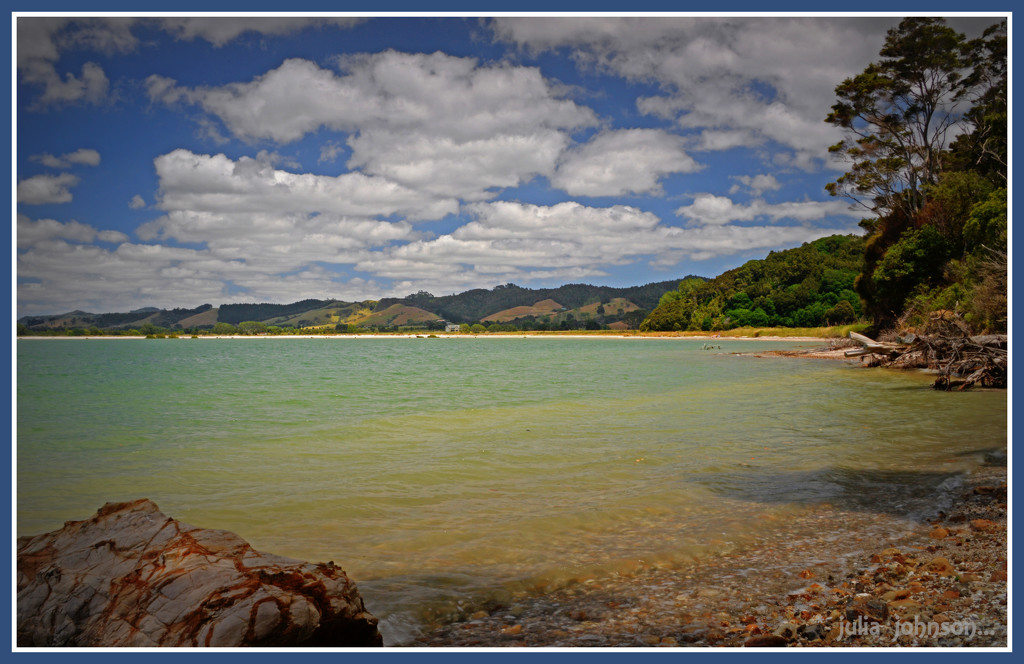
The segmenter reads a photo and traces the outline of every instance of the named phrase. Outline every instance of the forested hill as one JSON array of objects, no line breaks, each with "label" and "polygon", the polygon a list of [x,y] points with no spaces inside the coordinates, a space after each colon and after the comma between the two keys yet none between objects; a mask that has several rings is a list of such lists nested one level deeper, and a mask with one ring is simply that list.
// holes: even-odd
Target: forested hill
[{"label": "forested hill", "polygon": [[771,326],[804,327],[847,323],[859,320],[862,302],[854,290],[854,283],[863,266],[864,237],[836,235],[820,239],[793,249],[771,253],[764,259],[752,260],[711,280],[685,279],[673,290],[663,295],[658,306],[641,325],[641,330],[658,331],[683,330],[718,330],[746,326]]},{"label": "forested hill", "polygon": [[518,307],[528,307],[542,300],[554,300],[568,310],[579,309],[591,303],[607,302],[619,298],[630,301],[641,309],[649,311],[657,305],[661,296],[668,290],[674,289],[679,283],[678,279],[632,287],[618,288],[576,284],[570,284],[550,289],[530,289],[511,284],[502,285],[490,290],[476,289],[457,294],[437,297],[424,291],[401,299],[388,298],[381,300],[378,310],[396,304],[416,307],[436,313],[442,318],[451,322],[460,323],[479,321],[497,312]]}]

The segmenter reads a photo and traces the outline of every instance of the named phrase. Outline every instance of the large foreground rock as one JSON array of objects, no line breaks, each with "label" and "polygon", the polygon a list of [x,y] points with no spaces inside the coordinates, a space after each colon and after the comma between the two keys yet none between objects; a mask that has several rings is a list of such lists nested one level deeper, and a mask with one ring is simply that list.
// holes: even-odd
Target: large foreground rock
[{"label": "large foreground rock", "polygon": [[144,499],[129,503],[108,503],[87,521],[67,522],[62,530],[18,539],[17,586],[17,642],[19,646],[381,646],[376,618],[366,611],[354,583],[334,563],[312,564],[258,552],[232,532],[194,528],[163,515],[154,503]]}]

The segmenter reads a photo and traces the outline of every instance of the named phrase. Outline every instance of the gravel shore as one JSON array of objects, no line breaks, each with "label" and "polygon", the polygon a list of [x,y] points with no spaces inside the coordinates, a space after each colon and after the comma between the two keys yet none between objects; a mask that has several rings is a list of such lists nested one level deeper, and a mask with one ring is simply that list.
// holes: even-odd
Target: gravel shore
[{"label": "gravel shore", "polygon": [[809,513],[804,524],[767,524],[764,536],[755,545],[679,567],[653,564],[601,578],[582,578],[576,583],[552,591],[519,594],[506,605],[471,606],[459,621],[435,626],[407,645],[419,647],[685,647],[997,647],[1007,647],[1007,472],[1005,455],[989,456],[987,462],[966,478],[952,503],[929,519],[910,523],[898,534],[880,540],[871,528],[895,516],[833,508],[826,513]]}]

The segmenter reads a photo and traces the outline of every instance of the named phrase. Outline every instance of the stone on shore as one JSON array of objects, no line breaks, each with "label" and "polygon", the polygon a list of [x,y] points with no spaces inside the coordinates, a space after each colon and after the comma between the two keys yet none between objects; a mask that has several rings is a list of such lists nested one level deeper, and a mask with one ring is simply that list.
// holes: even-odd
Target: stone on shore
[{"label": "stone on shore", "polygon": [[255,551],[246,541],[231,532],[196,528],[167,517],[149,500],[107,504],[88,520],[67,522],[61,530],[17,540],[17,646],[182,647],[205,646],[379,646],[383,644],[376,618],[367,611],[354,583],[333,563],[313,564]]}]

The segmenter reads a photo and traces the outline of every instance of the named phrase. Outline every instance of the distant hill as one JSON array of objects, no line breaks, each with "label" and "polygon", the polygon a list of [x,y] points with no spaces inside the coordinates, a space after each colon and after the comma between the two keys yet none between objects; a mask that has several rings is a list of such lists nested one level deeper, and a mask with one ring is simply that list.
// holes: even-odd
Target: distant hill
[{"label": "distant hill", "polygon": [[511,284],[506,284],[490,289],[475,289],[455,295],[437,297],[427,292],[422,292],[399,299],[386,298],[381,300],[378,306],[383,307],[398,303],[414,306],[434,312],[447,321],[461,323],[482,321],[493,315],[519,307],[534,307],[540,302],[552,300],[568,310],[576,310],[589,305],[596,305],[618,298],[631,302],[636,308],[650,310],[657,306],[661,296],[667,291],[675,289],[681,279],[674,279],[635,287],[618,288],[577,284],[569,284],[551,289],[530,289]]},{"label": "distant hill", "polygon": [[546,299],[535,303],[531,306],[519,306],[503,310],[485,317],[480,320],[483,322],[508,322],[528,316],[542,316],[551,314],[567,309],[553,299]]},{"label": "distant hill", "polygon": [[438,297],[423,291],[403,298],[386,298],[379,301],[346,302],[338,300],[307,299],[289,304],[260,303],[211,305],[205,304],[193,309],[160,309],[148,306],[131,312],[95,314],[79,311],[47,316],[26,316],[17,321],[23,332],[40,333],[79,330],[119,331],[136,330],[146,333],[158,329],[173,331],[210,329],[219,324],[237,325],[252,322],[268,326],[299,329],[318,328],[345,329],[349,326],[377,329],[397,329],[403,327],[441,329],[446,322],[457,323],[503,324],[526,329],[572,329],[585,326],[613,326],[618,329],[637,327],[647,312],[655,308],[664,292],[675,289],[680,280],[675,279],[635,287],[619,288],[572,284],[550,289],[530,289],[511,284]]}]

